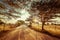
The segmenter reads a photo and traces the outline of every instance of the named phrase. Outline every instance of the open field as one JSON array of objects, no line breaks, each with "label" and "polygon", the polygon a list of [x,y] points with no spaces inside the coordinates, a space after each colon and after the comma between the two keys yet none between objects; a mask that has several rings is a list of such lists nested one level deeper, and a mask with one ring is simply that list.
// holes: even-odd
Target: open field
[{"label": "open field", "polygon": [[[53,35],[56,36],[60,37],[60,26],[58,25],[44,25],[44,30]],[[33,28],[33,29],[38,31],[42,31],[42,29],[41,25],[35,24],[33,23],[31,28]]]},{"label": "open field", "polygon": [[[59,25],[46,25],[44,26],[44,30],[53,35],[53,36],[49,35],[48,34],[40,32],[42,31],[42,28],[41,25],[39,25],[34,23],[32,23],[32,25],[30,29],[29,27],[25,27],[25,26],[18,26],[18,27],[14,28],[14,30],[12,30],[13,28],[9,27],[9,26],[6,26],[6,28],[4,29],[5,31],[10,30],[10,31],[6,32],[5,33],[3,32],[3,33],[1,33],[1,35],[0,35],[0,40],[29,40],[30,39],[30,40],[60,40],[59,38],[53,37],[54,36],[60,37],[60,26]],[[3,26],[1,26],[2,27],[0,30],[2,29],[3,30],[2,28],[3,28]],[[35,31],[36,29],[37,31]],[[32,29],[31,28],[32,28]],[[38,32],[39,31],[39,32]]]},{"label": "open field", "polygon": [[14,29],[14,25],[13,27],[10,25],[0,25],[0,32],[4,30],[4,31],[8,31]]}]

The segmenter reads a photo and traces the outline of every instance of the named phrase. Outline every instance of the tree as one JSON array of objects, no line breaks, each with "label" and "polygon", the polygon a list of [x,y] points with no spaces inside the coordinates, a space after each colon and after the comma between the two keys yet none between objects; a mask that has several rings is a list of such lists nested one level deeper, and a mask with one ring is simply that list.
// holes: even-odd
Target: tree
[{"label": "tree", "polygon": [[0,21],[0,25],[3,25],[3,32],[5,28],[5,24],[1,19]]},{"label": "tree", "polygon": [[5,24],[1,19],[0,21],[0,25],[3,24]]},{"label": "tree", "polygon": [[[44,30],[44,25],[46,21],[47,23],[47,21],[56,17],[57,17],[59,16],[55,14],[60,14],[60,2],[59,4],[60,1],[58,0],[49,0],[51,1],[45,0],[47,1],[42,0],[38,2],[33,2],[31,6],[33,7],[30,9],[34,10],[35,10],[35,9],[39,11],[38,15],[40,16],[42,24],[42,30]],[[59,1],[59,2],[58,3],[58,1]]]},{"label": "tree", "polygon": [[16,23],[16,27],[17,27],[25,23],[24,21],[20,20],[19,19]]}]

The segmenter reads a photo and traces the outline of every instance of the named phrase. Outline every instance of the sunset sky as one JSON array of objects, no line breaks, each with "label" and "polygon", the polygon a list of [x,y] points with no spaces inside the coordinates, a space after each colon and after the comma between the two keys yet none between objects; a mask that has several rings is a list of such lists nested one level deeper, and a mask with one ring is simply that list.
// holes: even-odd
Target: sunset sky
[{"label": "sunset sky", "polygon": [[[0,18],[4,18],[4,19],[1,19],[3,21],[7,23],[15,23],[17,20],[22,20],[25,21],[27,18],[29,18],[31,15],[30,15],[30,12],[28,11],[30,9],[32,1],[39,1],[39,0],[31,0],[31,2],[28,1],[26,2],[26,5],[22,3],[20,4],[18,1],[13,1],[15,4],[22,6],[22,7],[19,7],[17,8],[17,7],[12,6],[5,2],[3,2],[3,0],[0,0],[0,4],[2,4],[3,6],[5,6],[5,9],[0,9],[0,13],[3,13],[4,15],[0,15]],[[57,23],[59,23],[60,24],[60,18],[58,17],[54,19],[50,19],[54,21],[57,21]],[[10,10],[12,11],[10,13],[14,16],[15,15],[15,16],[20,16],[17,18],[14,19],[14,17],[11,16],[9,16],[9,14],[8,14]],[[8,16],[12,19],[10,19],[7,17]],[[47,1],[48,3],[50,0]],[[7,15],[6,17],[5,15]],[[43,1],[43,2],[45,2]],[[15,12],[15,11],[17,11]],[[41,1],[41,0],[40,0]],[[46,1],[46,0],[45,0]],[[32,13],[32,12],[31,12]],[[19,13],[19,14],[18,13]],[[59,14],[60,15],[60,14]]]}]

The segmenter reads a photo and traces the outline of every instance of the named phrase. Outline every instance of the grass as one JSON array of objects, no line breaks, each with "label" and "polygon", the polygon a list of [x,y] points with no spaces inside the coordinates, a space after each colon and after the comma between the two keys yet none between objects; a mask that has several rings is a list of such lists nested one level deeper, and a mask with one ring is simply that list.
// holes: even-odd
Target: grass
[{"label": "grass", "polygon": [[[44,30],[51,34],[52,35],[60,37],[60,26],[58,25],[44,25]],[[32,27],[31,28],[38,31],[42,31],[42,26],[38,24],[32,23]],[[0,25],[0,32],[4,30],[5,31],[11,30],[15,28],[12,28],[8,25],[5,26],[5,29],[3,25]],[[3,28],[4,28],[4,29],[3,30]]]},{"label": "grass", "polygon": [[4,30],[4,31],[8,31],[14,29],[13,27],[12,29],[10,25],[7,25],[3,26],[5,25],[0,25],[0,32]]},{"label": "grass", "polygon": [[45,25],[44,29],[51,34],[56,36],[60,37],[60,26],[56,25]]},{"label": "grass", "polygon": [[[60,37],[60,26],[58,25],[44,25],[44,30],[54,36]],[[42,26],[34,23],[32,23],[32,27],[31,28],[38,31],[42,31]]]}]

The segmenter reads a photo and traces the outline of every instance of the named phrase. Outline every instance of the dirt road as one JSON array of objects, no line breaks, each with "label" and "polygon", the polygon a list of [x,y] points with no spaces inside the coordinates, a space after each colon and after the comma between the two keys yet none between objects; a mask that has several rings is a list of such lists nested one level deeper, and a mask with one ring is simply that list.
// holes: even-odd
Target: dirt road
[{"label": "dirt road", "polygon": [[60,40],[60,39],[53,37],[43,33],[38,32],[33,30],[28,27],[26,27],[22,26],[23,27],[19,26],[21,27],[18,27],[14,30],[10,32],[5,35],[3,36],[5,37],[0,38],[0,40]]}]

